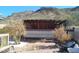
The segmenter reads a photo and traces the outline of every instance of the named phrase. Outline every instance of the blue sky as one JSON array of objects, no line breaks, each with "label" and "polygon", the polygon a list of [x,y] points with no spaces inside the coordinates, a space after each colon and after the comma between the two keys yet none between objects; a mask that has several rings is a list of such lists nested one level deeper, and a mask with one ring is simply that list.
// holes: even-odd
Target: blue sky
[{"label": "blue sky", "polygon": [[[40,8],[41,7],[43,6],[0,6],[0,15],[7,16],[11,15],[13,13],[26,11],[33,10],[34,11]],[[63,8],[72,8],[76,6],[47,6],[50,7]]]}]

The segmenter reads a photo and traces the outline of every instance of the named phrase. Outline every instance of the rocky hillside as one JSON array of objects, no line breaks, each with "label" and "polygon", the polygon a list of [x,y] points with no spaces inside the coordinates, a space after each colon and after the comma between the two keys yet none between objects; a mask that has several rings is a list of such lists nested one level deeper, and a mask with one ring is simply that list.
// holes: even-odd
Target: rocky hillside
[{"label": "rocky hillside", "polygon": [[46,7],[41,7],[41,8],[35,11],[28,11],[30,12],[26,11],[26,12],[15,13],[10,16],[9,16],[5,19],[12,20],[10,19],[17,20],[22,20],[33,19],[33,20],[37,19],[37,20],[41,19],[45,19],[49,20],[47,19],[58,20],[63,20],[67,18],[64,16],[67,16],[66,13],[63,12],[56,8]]},{"label": "rocky hillside", "polygon": [[71,11],[79,11],[79,6],[76,7],[71,9]]}]

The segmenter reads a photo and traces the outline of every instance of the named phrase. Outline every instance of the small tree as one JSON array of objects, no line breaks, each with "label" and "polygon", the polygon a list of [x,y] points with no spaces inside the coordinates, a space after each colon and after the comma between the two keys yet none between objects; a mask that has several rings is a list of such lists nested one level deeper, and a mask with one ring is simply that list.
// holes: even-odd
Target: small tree
[{"label": "small tree", "polygon": [[20,43],[21,36],[24,35],[25,29],[25,28],[22,21],[21,20],[17,21],[19,20],[9,20],[8,23],[8,25],[4,28],[6,32],[7,32],[11,35],[9,36],[13,36],[13,40],[14,39],[16,44]]}]

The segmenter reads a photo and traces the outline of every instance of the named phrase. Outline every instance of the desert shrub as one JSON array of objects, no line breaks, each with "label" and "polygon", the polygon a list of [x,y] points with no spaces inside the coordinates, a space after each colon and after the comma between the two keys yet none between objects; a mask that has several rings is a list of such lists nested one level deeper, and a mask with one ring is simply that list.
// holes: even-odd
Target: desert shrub
[{"label": "desert shrub", "polygon": [[56,38],[61,42],[62,42],[62,43],[66,41],[71,40],[71,35],[67,33],[66,32],[64,28],[65,27],[59,27],[61,28],[56,28],[54,33]]}]

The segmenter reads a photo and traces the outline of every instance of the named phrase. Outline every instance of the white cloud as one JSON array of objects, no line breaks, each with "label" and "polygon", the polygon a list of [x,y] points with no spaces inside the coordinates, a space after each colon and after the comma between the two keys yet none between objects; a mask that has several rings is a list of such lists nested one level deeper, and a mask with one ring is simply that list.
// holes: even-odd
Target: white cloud
[{"label": "white cloud", "polygon": [[0,13],[0,19],[2,19],[6,17],[6,15],[5,17],[3,13]]},{"label": "white cloud", "polygon": [[3,15],[3,13],[0,13],[0,15]]}]

